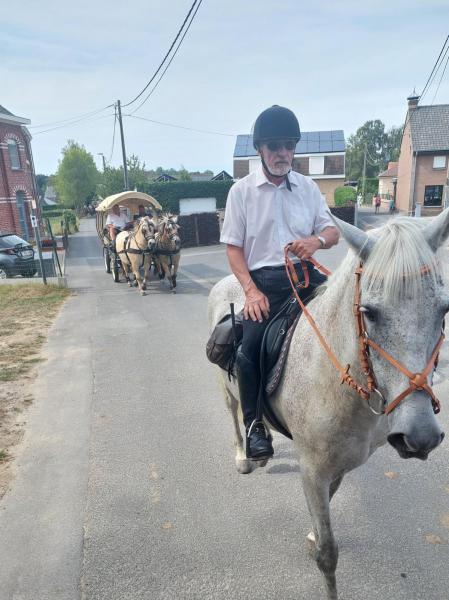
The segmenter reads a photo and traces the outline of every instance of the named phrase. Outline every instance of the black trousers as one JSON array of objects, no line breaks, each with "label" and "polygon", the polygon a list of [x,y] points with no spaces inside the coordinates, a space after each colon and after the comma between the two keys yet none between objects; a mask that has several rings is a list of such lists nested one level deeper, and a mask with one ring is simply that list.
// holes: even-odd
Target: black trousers
[{"label": "black trousers", "polygon": [[[243,320],[243,332],[242,345],[237,360],[237,371],[241,402],[245,426],[249,427],[256,415],[257,401],[260,379],[259,359],[261,342],[266,328],[271,319],[275,317],[284,303],[292,294],[291,286],[284,266],[280,267],[264,267],[251,272],[251,276],[258,288],[267,296],[270,306],[269,318],[262,321]],[[303,301],[307,300],[315,291],[317,287],[326,281],[326,277],[313,267],[312,263],[306,261],[310,279],[310,285],[305,289],[298,288],[298,293]],[[300,282],[305,281],[301,266],[298,262],[295,267]]]}]

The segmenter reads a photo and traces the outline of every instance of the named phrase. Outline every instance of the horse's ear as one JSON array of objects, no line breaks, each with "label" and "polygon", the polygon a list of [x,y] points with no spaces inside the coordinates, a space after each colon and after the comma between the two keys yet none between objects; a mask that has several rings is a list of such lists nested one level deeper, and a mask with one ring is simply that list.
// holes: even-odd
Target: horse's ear
[{"label": "horse's ear", "polygon": [[371,238],[363,231],[354,226],[339,219],[330,213],[330,215],[336,226],[345,240],[360,257],[364,261],[366,261],[374,245],[375,241]]},{"label": "horse's ear", "polygon": [[423,235],[435,253],[442,244],[449,236],[449,207],[443,211],[427,225],[423,230]]}]

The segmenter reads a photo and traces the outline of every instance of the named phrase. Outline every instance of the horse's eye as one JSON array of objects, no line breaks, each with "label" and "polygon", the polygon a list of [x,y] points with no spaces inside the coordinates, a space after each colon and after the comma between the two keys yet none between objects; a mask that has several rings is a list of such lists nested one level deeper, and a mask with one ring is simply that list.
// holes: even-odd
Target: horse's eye
[{"label": "horse's eye", "polygon": [[368,306],[362,306],[361,305],[360,310],[367,319],[372,322],[376,321],[378,317],[378,311],[372,307]]}]

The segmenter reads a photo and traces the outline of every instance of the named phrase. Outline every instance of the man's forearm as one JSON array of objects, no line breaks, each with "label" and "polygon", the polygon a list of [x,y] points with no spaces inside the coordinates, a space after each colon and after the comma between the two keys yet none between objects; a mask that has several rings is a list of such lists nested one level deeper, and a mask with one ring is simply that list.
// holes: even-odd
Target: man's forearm
[{"label": "man's forearm", "polygon": [[227,255],[230,266],[233,273],[236,276],[245,293],[254,286],[255,286],[248,269],[244,255],[243,249],[240,247],[228,244],[227,247]]},{"label": "man's forearm", "polygon": [[322,230],[319,234],[320,237],[324,238],[325,242],[324,249],[328,249],[338,243],[339,237],[339,232],[337,228],[332,226],[329,226]]}]

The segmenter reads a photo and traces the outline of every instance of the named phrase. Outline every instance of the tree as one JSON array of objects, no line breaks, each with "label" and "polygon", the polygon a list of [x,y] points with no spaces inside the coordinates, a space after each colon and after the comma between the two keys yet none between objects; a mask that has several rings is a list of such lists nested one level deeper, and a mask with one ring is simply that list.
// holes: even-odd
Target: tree
[{"label": "tree", "polygon": [[44,196],[45,194],[46,188],[49,183],[49,181],[50,177],[46,175],[42,174],[36,174],[36,184],[38,196],[40,198]]},{"label": "tree", "polygon": [[65,206],[73,208],[80,208],[94,199],[96,195],[96,190],[99,179],[99,175],[92,155],[81,145],[72,140],[68,140],[67,144],[62,150],[63,157],[59,164],[57,172],[54,179],[55,188],[59,195],[61,201]]},{"label": "tree", "polygon": [[380,172],[386,168],[389,161],[397,160],[399,153],[402,134],[402,128],[398,127],[392,127],[387,133],[383,122],[377,119],[368,121],[358,129],[355,134],[349,136],[347,145],[346,160],[346,177],[350,180],[357,180],[362,177],[365,152],[366,149],[366,177],[376,177]]}]

